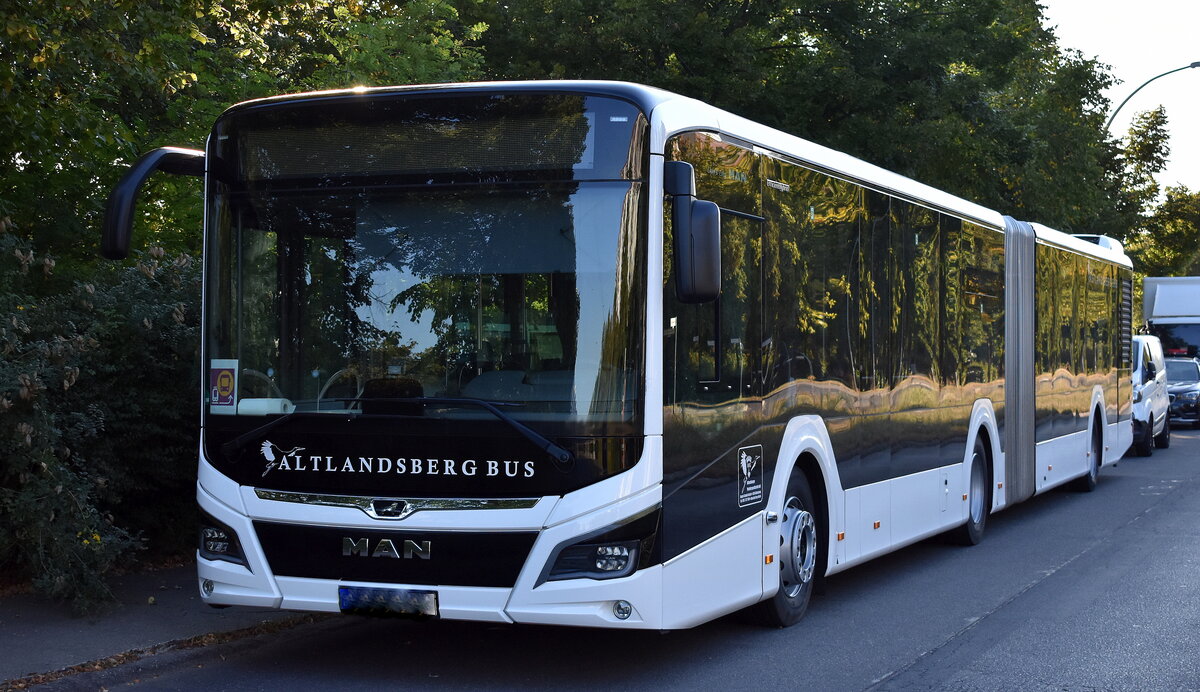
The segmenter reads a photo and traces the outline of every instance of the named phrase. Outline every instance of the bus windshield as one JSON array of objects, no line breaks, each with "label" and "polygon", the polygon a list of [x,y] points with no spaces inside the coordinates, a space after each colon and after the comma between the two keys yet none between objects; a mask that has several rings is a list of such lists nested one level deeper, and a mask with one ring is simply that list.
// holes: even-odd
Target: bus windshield
[{"label": "bus windshield", "polygon": [[[515,96],[507,99],[487,98],[404,100],[286,108],[229,119],[214,131],[220,161],[209,220],[206,323],[208,379],[205,410],[210,415],[259,416],[297,411],[346,415],[413,412],[416,399],[468,398],[500,403],[512,418],[626,429],[641,413],[644,306],[644,211],[640,155],[633,154],[639,113],[626,103],[590,97]],[[419,416],[439,418],[488,418],[477,406],[420,405]]]}]

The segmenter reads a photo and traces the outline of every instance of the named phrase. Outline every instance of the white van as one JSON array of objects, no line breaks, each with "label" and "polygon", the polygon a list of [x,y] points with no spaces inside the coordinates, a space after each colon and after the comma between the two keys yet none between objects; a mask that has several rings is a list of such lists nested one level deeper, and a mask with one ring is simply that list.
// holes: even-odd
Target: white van
[{"label": "white van", "polygon": [[1134,335],[1133,340],[1133,417],[1134,435],[1133,450],[1140,456],[1150,456],[1155,448],[1168,448],[1170,443],[1169,399],[1167,389],[1167,381],[1163,350],[1159,338],[1148,335]]}]

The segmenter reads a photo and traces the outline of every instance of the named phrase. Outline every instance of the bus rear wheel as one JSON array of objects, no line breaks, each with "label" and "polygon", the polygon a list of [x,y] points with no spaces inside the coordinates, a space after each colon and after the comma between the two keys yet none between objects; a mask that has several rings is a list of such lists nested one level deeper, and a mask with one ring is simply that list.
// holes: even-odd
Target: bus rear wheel
[{"label": "bus rear wheel", "polygon": [[991,485],[987,454],[982,435],[977,435],[972,450],[968,494],[968,521],[953,532],[954,541],[962,545],[976,545],[982,541],[991,504]]},{"label": "bus rear wheel", "polygon": [[779,573],[779,589],[775,595],[753,607],[758,620],[767,626],[788,627],[801,620],[807,610],[816,581],[823,566],[820,531],[825,530],[823,520],[816,511],[809,485],[802,472],[795,470],[789,480],[780,529],[780,548],[777,561]]}]

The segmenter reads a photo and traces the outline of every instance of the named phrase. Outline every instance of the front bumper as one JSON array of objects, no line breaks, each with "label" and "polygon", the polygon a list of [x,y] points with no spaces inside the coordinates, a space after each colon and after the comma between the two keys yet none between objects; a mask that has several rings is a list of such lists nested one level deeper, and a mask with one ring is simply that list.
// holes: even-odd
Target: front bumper
[{"label": "front bumper", "polygon": [[1182,423],[1200,423],[1200,410],[1194,405],[1187,407],[1172,407],[1170,411],[1170,419],[1173,424]]},{"label": "front bumper", "polygon": [[[379,522],[354,509],[295,505],[260,500],[247,488],[241,493],[247,514],[234,510],[198,485],[197,496],[201,509],[239,534],[247,565],[197,558],[201,599],[211,605],[238,605],[321,612],[339,612],[339,586],[436,590],[440,617],[448,619],[644,629],[662,629],[662,565],[652,565],[621,578],[599,580],[587,578],[545,581],[542,576],[556,549],[586,535],[646,513],[661,504],[661,486],[656,484],[627,498],[558,522],[564,498],[544,498],[526,509],[418,513],[400,522]],[[349,537],[380,529],[456,531],[478,535],[482,532],[524,532],[536,536],[511,586],[486,586],[376,582],[357,579],[275,575],[255,527],[255,522],[341,528]],[[621,620],[613,613],[616,601],[630,602],[633,613]],[[304,544],[289,547],[302,553],[295,560],[319,562],[328,556],[303,554]]]},{"label": "front bumper", "polygon": [[1200,401],[1193,399],[1185,399],[1182,395],[1172,394],[1170,396],[1169,415],[1172,423],[1196,423],[1200,422]]}]

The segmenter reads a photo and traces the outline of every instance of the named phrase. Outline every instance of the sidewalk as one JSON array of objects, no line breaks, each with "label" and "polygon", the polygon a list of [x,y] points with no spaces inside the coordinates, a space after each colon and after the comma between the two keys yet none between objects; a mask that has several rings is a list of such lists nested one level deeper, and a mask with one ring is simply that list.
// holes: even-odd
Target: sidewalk
[{"label": "sidewalk", "polygon": [[295,612],[245,608],[213,609],[200,601],[194,566],[190,565],[147,574],[133,574],[113,579],[112,586],[118,604],[96,616],[74,617],[67,605],[54,603],[30,594],[0,597],[0,689],[7,688],[5,682],[35,674],[47,673],[127,652],[200,635],[233,631],[267,622],[295,618]]}]

